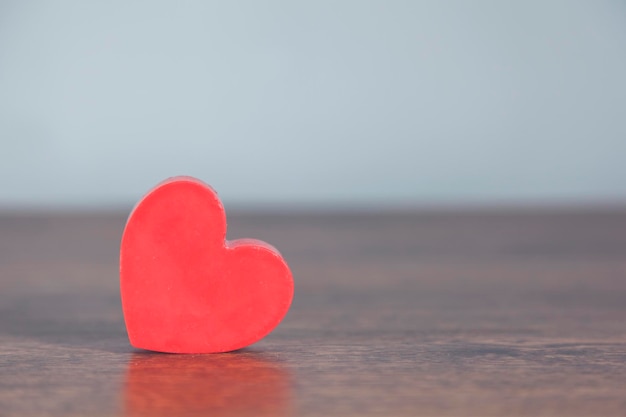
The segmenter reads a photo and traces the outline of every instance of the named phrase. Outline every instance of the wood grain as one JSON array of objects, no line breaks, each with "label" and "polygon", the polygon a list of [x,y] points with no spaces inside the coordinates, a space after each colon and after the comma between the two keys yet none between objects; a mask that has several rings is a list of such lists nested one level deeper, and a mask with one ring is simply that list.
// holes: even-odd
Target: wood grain
[{"label": "wood grain", "polygon": [[591,210],[509,211],[460,212],[302,213],[235,213],[229,217],[229,238],[252,237],[267,240],[280,249],[292,267],[296,285],[294,304],[284,323],[263,341],[239,352],[220,355],[168,355],[137,351],[128,345],[120,307],[117,256],[125,215],[113,213],[0,214],[0,416],[179,416],[194,415],[413,416],[613,416],[626,415],[626,210]]}]

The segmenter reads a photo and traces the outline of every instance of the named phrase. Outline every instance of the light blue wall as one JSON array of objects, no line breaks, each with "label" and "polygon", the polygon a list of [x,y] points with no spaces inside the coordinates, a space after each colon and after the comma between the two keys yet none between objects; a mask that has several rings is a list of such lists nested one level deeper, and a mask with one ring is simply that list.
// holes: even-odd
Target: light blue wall
[{"label": "light blue wall", "polygon": [[362,1],[144,1],[2,1],[0,7],[0,205],[68,205],[129,204],[162,178],[177,174],[195,175],[212,184],[227,203],[442,203],[525,201],[626,201],[626,4],[622,1]]}]

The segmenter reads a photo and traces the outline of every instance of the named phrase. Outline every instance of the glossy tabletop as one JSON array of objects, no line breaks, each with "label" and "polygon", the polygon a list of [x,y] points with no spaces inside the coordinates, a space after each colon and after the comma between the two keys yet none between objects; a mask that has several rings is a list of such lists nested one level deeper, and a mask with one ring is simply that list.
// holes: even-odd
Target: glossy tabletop
[{"label": "glossy tabletop", "polygon": [[250,237],[267,240],[281,251],[292,268],[296,287],[293,306],[282,324],[264,340],[239,352],[213,355],[167,355],[135,350],[128,344],[119,299],[118,252],[125,213],[0,213],[0,416],[375,416],[626,416],[626,210],[539,210],[324,213],[236,213],[229,216],[229,238]]}]

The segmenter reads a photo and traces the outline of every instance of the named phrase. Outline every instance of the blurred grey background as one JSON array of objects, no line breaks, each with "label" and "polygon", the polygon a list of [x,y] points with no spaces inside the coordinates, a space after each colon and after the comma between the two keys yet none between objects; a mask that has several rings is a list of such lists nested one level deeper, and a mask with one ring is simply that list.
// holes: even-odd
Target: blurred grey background
[{"label": "blurred grey background", "polygon": [[197,176],[215,186],[227,205],[355,205],[620,203],[626,201],[626,3],[622,1],[244,1],[105,1],[0,1],[0,207],[122,206],[134,203],[148,189],[166,177],[181,174]]}]

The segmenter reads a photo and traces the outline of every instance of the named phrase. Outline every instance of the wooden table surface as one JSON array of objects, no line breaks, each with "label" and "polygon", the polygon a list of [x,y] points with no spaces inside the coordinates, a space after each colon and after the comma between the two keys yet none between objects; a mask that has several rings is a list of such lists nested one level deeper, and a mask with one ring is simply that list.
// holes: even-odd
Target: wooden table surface
[{"label": "wooden table surface", "polygon": [[296,288],[293,306],[282,324],[264,340],[240,352],[215,355],[168,355],[135,350],[128,345],[119,299],[118,248],[126,214],[112,213],[0,214],[0,416],[183,416],[187,415],[312,416],[609,416],[626,415],[626,210],[491,211],[423,213],[232,214],[229,218],[229,238],[252,237],[267,240],[279,248],[293,269]]}]

